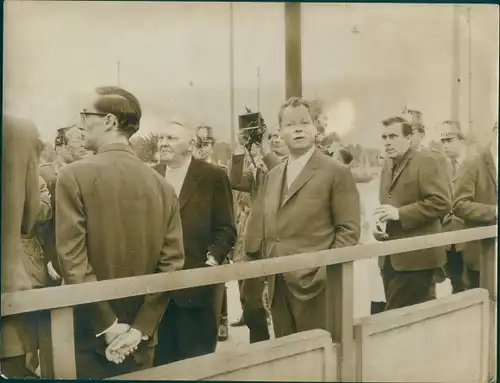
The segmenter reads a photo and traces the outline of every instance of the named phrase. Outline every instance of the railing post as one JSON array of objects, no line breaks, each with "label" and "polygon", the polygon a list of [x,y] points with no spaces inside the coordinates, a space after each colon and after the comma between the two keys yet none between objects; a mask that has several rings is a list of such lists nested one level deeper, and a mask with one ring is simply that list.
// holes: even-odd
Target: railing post
[{"label": "railing post", "polygon": [[482,251],[480,261],[480,287],[485,289],[489,292],[490,302],[490,322],[489,351],[488,356],[489,360],[488,367],[488,373],[490,380],[496,377],[497,358],[496,357],[497,325],[497,303],[496,276],[497,267],[496,263],[497,255],[497,239],[487,239],[482,241],[481,246],[489,248],[491,247],[492,251]]},{"label": "railing post", "polygon": [[40,359],[41,374],[42,378],[53,379],[76,379],[76,370],[75,349],[74,334],[73,311],[73,307],[67,307],[50,310],[50,312],[43,312],[40,314],[39,327],[39,337]]},{"label": "railing post", "polygon": [[354,323],[353,312],[353,261],[340,264],[326,266],[327,283],[326,281],[326,328],[330,333],[334,342],[340,343],[341,347],[341,353],[339,367],[339,376],[341,381],[354,381],[354,340],[353,327]]},{"label": "railing post", "polygon": [[285,16],[285,66],[286,88],[286,98],[302,96],[302,62],[301,39],[301,3],[293,3],[287,2],[284,4]]}]

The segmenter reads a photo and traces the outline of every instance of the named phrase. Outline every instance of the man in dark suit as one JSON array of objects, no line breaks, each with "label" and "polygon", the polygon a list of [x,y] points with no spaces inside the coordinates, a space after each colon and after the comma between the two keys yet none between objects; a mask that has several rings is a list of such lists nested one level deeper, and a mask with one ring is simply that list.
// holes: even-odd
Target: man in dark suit
[{"label": "man in dark suit", "polygon": [[[10,116],[4,115],[2,123],[3,128],[2,177],[2,250],[1,254],[2,286],[2,294],[31,289],[35,286],[29,269],[30,261],[21,241],[21,236],[30,234],[35,223],[39,212],[40,196],[38,169],[39,156],[43,147],[39,137],[37,128],[31,121]],[[35,331],[36,323],[30,314],[13,316],[3,317],[1,321],[1,342],[0,367],[2,374],[9,378],[32,378],[36,375],[26,367],[26,355],[37,352],[37,335]]]},{"label": "man in dark suit", "polygon": [[[234,220],[232,195],[226,171],[217,166],[192,157],[196,135],[194,129],[186,122],[180,119],[174,119],[157,128],[159,139],[158,144],[160,163],[154,169],[171,184],[179,197],[186,258],[184,269],[213,266],[223,264],[236,239],[236,230]],[[164,316],[159,326],[159,341],[154,363],[156,366],[214,352],[216,347],[224,284],[186,289],[172,292],[170,301]]]},{"label": "man in dark suit", "polygon": [[[451,203],[450,191],[445,170],[434,155],[423,151],[416,151],[411,148],[412,127],[403,117],[394,117],[383,121],[382,139],[384,140],[386,156],[391,160],[392,167],[384,166],[382,170],[379,200],[381,205],[376,211],[381,226],[387,225],[385,229],[381,228],[373,234],[377,240],[387,240],[432,234],[441,232],[441,219],[450,211]],[[441,268],[445,263],[446,258],[445,249],[441,247],[390,255],[382,259],[382,274],[386,299],[386,310],[403,307],[427,301],[435,298],[435,268]]]},{"label": "man in dark suit", "polygon": [[[497,178],[498,170],[497,162],[498,152],[498,145],[497,136],[498,124],[494,125],[492,142],[477,156],[464,164],[463,171],[457,181],[453,207],[453,213],[464,220],[466,228],[478,227],[496,224],[498,219],[498,182]],[[464,262],[466,266],[469,283],[467,288],[475,288],[480,286],[480,259],[485,253],[492,261],[492,267],[495,263],[496,239],[493,238],[470,242],[465,244],[464,255]]]},{"label": "man in dark suit", "polygon": [[[183,243],[178,201],[171,186],[137,158],[129,143],[130,136],[138,131],[141,115],[140,103],[132,94],[120,88],[111,86],[96,88],[94,98],[81,113],[82,125],[86,132],[84,147],[97,154],[67,165],[60,170],[56,186],[56,244],[63,280],[69,284],[170,272],[181,269],[184,262]],[[157,326],[168,302],[164,294],[153,294],[82,306],[75,309],[75,341],[77,378],[101,379],[151,367],[156,339]],[[126,357],[135,350],[131,357]]]},{"label": "man in dark suit", "polygon": [[[250,214],[246,228],[240,235],[244,243],[245,261],[262,258],[262,244],[263,234],[262,230],[264,181],[267,172],[281,163],[282,159],[276,154],[286,153],[285,150],[273,152],[270,145],[270,138],[275,142],[281,139],[265,133],[260,149],[263,165],[256,168],[244,169],[245,153],[243,136],[240,136],[240,144],[236,149],[232,158],[232,164],[230,172],[231,187],[237,191],[249,193],[251,201]],[[250,343],[267,340],[270,336],[267,325],[266,313],[262,301],[262,295],[264,288],[265,277],[247,279],[242,281],[240,292],[243,312],[242,319],[249,329]],[[280,148],[279,143],[274,143],[274,148]]]},{"label": "man in dark suit", "polygon": [[[83,148],[84,136],[84,130],[75,122],[65,127],[58,129],[54,145],[57,156],[55,160],[41,165],[39,171],[41,176],[45,181],[51,197],[51,205],[55,210],[55,203],[56,199],[55,192],[57,178],[60,170],[65,165],[86,157],[93,153]],[[42,236],[42,242],[44,253],[44,259],[46,263],[49,277],[47,286],[56,286],[61,284],[60,269],[57,258],[55,239],[55,214],[53,214],[50,222],[45,226]]]},{"label": "man in dark suit", "polygon": [[[465,160],[466,155],[465,138],[457,121],[444,121],[437,126],[440,131],[443,150],[447,158],[447,169],[448,177],[451,183],[452,195],[452,199],[459,175],[459,171]],[[446,264],[446,272],[451,282],[453,294],[464,291],[464,285],[463,274],[464,270],[463,255],[464,244],[454,244],[446,246],[447,261]],[[442,224],[444,232],[463,229],[465,227],[462,219],[450,212],[444,219]]]},{"label": "man in dark suit", "polygon": [[[265,255],[270,258],[356,245],[360,235],[360,208],[358,192],[350,169],[335,160],[322,154],[315,147],[317,129],[312,120],[309,103],[299,98],[290,98],[281,108],[278,115],[281,134],[289,150],[289,156],[286,162],[279,165],[269,172],[266,182],[264,196],[264,233]],[[277,275],[269,278],[269,294],[276,338],[299,332],[326,327],[326,292],[325,288],[326,268],[312,268]]]}]

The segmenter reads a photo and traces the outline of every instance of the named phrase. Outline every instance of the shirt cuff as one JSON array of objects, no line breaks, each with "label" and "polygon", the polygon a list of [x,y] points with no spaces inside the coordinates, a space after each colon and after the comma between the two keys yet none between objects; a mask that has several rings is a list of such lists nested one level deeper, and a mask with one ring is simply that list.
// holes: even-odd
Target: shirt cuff
[{"label": "shirt cuff", "polygon": [[109,327],[100,333],[96,335],[96,339],[97,338],[103,335],[113,328],[118,322],[118,319],[115,319],[114,323]]}]

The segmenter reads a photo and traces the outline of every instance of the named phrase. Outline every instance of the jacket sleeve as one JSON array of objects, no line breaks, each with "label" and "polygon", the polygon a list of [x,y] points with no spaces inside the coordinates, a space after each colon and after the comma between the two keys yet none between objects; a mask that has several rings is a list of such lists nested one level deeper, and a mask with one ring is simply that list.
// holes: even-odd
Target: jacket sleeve
[{"label": "jacket sleeve", "polygon": [[[87,282],[98,281],[88,258],[86,240],[86,220],[83,203],[79,187],[72,171],[67,168],[63,168],[60,173],[56,185],[56,213],[57,217],[56,224],[56,248],[63,279],[68,284],[77,284]],[[99,334],[110,327],[117,318],[108,302],[100,302],[88,305],[90,316],[95,334]]]},{"label": "jacket sleeve", "polygon": [[44,222],[50,220],[52,216],[51,197],[45,181],[42,177],[39,177],[39,182],[40,204],[39,211],[37,217],[37,222]]},{"label": "jacket sleeve", "polygon": [[360,217],[360,203],[359,194],[352,174],[348,167],[341,165],[335,177],[331,191],[330,202],[332,221],[335,227],[335,239],[332,248],[337,248],[354,245],[358,244],[361,232]]},{"label": "jacket sleeve", "polygon": [[418,172],[418,183],[422,199],[413,203],[403,206],[398,209],[401,227],[405,230],[409,230],[420,227],[434,220],[443,218],[451,209],[451,192],[446,169],[442,165],[437,158],[430,156],[422,160]]},{"label": "jacket sleeve", "polygon": [[232,155],[232,165],[230,171],[230,184],[232,189],[239,191],[246,192],[250,193],[253,189],[255,182],[254,174],[250,171],[243,171],[244,163],[244,154],[240,155]]},{"label": "jacket sleeve", "polygon": [[491,223],[495,223],[497,214],[497,206],[476,202],[475,201],[478,173],[477,163],[471,162],[465,166],[462,173],[457,182],[455,189],[455,196],[453,204],[453,214],[460,218],[469,221],[486,224]]},{"label": "jacket sleeve", "polygon": [[266,166],[268,170],[268,171],[281,164],[281,161],[278,156],[271,152],[270,152],[263,157],[263,161]]},{"label": "jacket sleeve", "polygon": [[[166,233],[160,253],[160,258],[157,269],[158,273],[170,272],[180,270],[183,268],[185,258],[183,242],[183,236],[179,206],[178,199],[173,195],[171,199],[173,201],[169,209],[168,214],[169,220]],[[168,305],[168,296],[164,293],[146,295],[142,305],[134,319],[134,322],[130,325],[134,328],[151,337],[155,331]]]},{"label": "jacket sleeve", "polygon": [[213,204],[212,226],[213,232],[213,241],[208,250],[213,256],[219,264],[222,264],[225,258],[235,244],[237,235],[236,228],[233,205],[233,197],[229,180],[226,174],[222,172],[218,172],[214,188],[212,205]]},{"label": "jacket sleeve", "polygon": [[36,222],[40,207],[40,192],[39,183],[38,160],[38,136],[33,144],[33,148],[28,159],[28,165],[26,174],[25,195],[25,201],[21,229],[21,233],[28,236],[31,232]]}]

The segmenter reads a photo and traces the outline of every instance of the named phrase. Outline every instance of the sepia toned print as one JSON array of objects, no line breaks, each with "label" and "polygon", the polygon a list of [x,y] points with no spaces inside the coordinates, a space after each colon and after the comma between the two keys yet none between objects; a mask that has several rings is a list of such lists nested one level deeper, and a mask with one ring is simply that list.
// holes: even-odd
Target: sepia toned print
[{"label": "sepia toned print", "polygon": [[4,112],[2,120],[2,274],[0,374],[6,378],[160,380],[285,381],[496,382],[497,286],[499,17],[496,5],[436,4],[251,3],[7,1],[4,8]]}]

